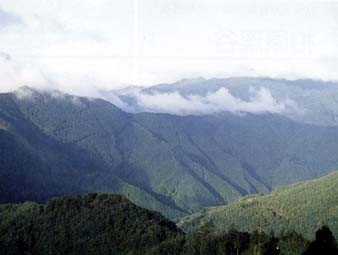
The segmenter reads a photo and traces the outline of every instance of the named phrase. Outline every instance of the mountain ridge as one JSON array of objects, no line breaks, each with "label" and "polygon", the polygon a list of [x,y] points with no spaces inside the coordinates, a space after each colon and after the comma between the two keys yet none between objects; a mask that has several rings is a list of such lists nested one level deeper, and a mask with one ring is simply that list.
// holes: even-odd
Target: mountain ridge
[{"label": "mountain ridge", "polygon": [[[204,103],[202,101],[209,100],[208,96],[215,94],[221,90],[225,90],[231,95],[233,100],[247,102],[251,100],[259,90],[264,89],[271,94],[271,98],[277,102],[293,103],[287,107],[292,107],[294,108],[281,114],[298,122],[326,126],[338,126],[338,81],[329,81],[305,79],[292,80],[282,79],[275,79],[267,77],[230,77],[228,78],[196,79],[185,79],[172,83],[160,84],[144,88],[138,88],[126,90],[112,91],[103,92],[102,97],[114,103],[116,98],[120,99],[119,106],[127,111],[136,112],[152,111],[153,112],[169,112],[184,115],[190,114],[201,115],[206,113],[190,107],[188,107],[188,113],[179,109],[173,111],[174,105],[167,106],[161,102],[164,100],[177,100],[178,95],[181,103],[196,103],[196,97],[199,97],[198,104]],[[207,113],[219,112],[221,109],[212,109]],[[143,100],[153,100],[151,105]],[[195,101],[191,102],[193,96]],[[228,106],[226,107],[221,112],[226,110]]]},{"label": "mountain ridge", "polygon": [[[216,115],[194,116],[178,116],[166,114],[143,113],[133,114],[125,112],[108,102],[100,99],[90,99],[63,94],[59,92],[44,92],[34,91],[24,96],[13,94],[0,94],[0,109],[2,126],[29,126],[29,130],[37,136],[43,136],[51,143],[44,145],[44,154],[34,148],[41,147],[32,137],[20,129],[16,131],[0,130],[4,136],[21,137],[20,143],[16,144],[11,137],[7,155],[23,147],[21,142],[31,144],[26,153],[36,152],[34,158],[46,158],[45,154],[49,155],[50,163],[39,164],[41,178],[45,175],[46,180],[59,180],[56,190],[63,190],[62,182],[71,184],[76,180],[79,188],[72,191],[78,193],[99,191],[108,192],[122,192],[133,202],[144,207],[159,211],[171,218],[175,218],[198,211],[204,207],[228,203],[244,195],[258,193],[267,193],[273,188],[282,184],[319,177],[338,167],[337,145],[334,141],[338,139],[338,133],[336,127],[322,127],[298,123],[277,114],[242,114],[224,113]],[[12,164],[9,159],[2,158],[3,162],[0,173],[5,183],[14,186],[18,182],[43,183],[43,180],[27,174],[29,167],[23,163],[15,166],[20,173],[16,178],[9,178]],[[79,163],[59,160],[70,156],[63,152],[68,151]],[[76,174],[65,179],[61,173],[72,173]],[[12,202],[11,200],[2,195],[2,201]],[[8,105],[17,109],[17,113],[12,111]],[[86,167],[82,168],[80,163],[85,163]],[[49,168],[54,169],[51,176]],[[40,189],[35,189],[37,196]],[[26,197],[20,200],[33,199]],[[53,147],[62,149],[55,151]],[[12,116],[11,120],[4,117]]]}]

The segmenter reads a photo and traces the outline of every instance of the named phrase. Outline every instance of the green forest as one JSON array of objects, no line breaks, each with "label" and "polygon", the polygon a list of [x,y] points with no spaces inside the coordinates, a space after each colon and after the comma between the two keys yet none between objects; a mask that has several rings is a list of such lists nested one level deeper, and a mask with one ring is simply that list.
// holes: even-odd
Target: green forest
[{"label": "green forest", "polygon": [[90,193],[82,196],[74,195],[51,199],[44,205],[28,202],[20,204],[8,204],[0,206],[0,254],[4,255],[41,254],[129,254],[173,255],[178,254],[187,255],[238,254],[249,255],[291,255],[302,254],[306,255],[317,254],[318,250],[323,251],[325,255],[338,254],[336,240],[328,227],[324,226],[318,229],[316,236],[313,240],[307,240],[302,235],[295,232],[286,232],[278,236],[272,233],[265,233],[258,229],[252,233],[246,232],[241,232],[231,228],[226,232],[215,231],[215,226],[208,224],[189,232],[184,232],[178,228],[174,222],[168,220],[159,213],[142,208],[135,205],[122,195]]},{"label": "green forest", "polygon": [[295,122],[282,116],[265,114],[237,116],[229,113],[223,113],[216,116],[180,116],[146,113],[131,114],[124,112],[107,101],[60,94],[56,97],[44,92],[23,88],[31,96],[30,100],[20,99],[13,94],[0,94],[0,255],[15,254],[33,255],[56,254],[137,254],[200,255],[204,254],[285,255],[338,254],[336,242],[338,235],[338,171],[324,177],[338,167],[337,127],[316,126]]},{"label": "green forest", "polygon": [[195,214],[182,218],[178,225],[187,231],[195,229],[207,224],[211,224],[215,225],[218,231],[228,231],[231,226],[241,231],[253,232],[257,229],[261,229],[267,233],[272,232],[279,235],[287,231],[295,231],[302,234],[306,239],[313,239],[318,228],[323,225],[328,225],[334,234],[335,238],[338,238],[338,185],[338,171],[318,179],[290,185],[278,188],[269,194],[265,195],[257,195],[244,197],[227,205],[207,208]]},{"label": "green forest", "polygon": [[30,99],[20,99],[14,93],[0,94],[0,123],[5,128],[0,128],[0,203],[14,203],[28,201],[43,203],[51,197],[57,197],[72,193],[84,194],[90,192],[122,193],[137,205],[160,212],[168,218],[173,219],[198,212],[206,207],[224,205],[247,195],[260,193],[267,194],[278,186],[319,177],[329,173],[338,167],[338,127],[317,126],[296,122],[279,115],[264,114],[260,115],[248,114],[239,116],[230,113],[202,116],[182,116],[148,113],[131,114],[123,111],[109,102],[99,99],[89,99],[55,92],[57,96],[26,87],[21,92],[31,95]]}]

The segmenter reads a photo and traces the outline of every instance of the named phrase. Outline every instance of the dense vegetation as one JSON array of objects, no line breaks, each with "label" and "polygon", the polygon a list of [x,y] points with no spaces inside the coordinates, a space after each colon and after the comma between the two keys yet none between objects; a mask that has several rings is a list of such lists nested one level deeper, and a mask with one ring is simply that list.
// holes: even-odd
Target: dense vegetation
[{"label": "dense vegetation", "polygon": [[30,200],[45,202],[47,198],[70,193],[103,192],[117,192],[126,195],[130,200],[143,207],[158,211],[171,218],[176,218],[198,211],[207,206],[221,205],[226,204],[244,195],[256,193],[267,193],[278,185],[321,176],[338,167],[338,127],[322,127],[300,124],[278,115],[266,114],[256,115],[248,114],[238,115],[227,113],[211,116],[177,116],[151,113],[127,114],[104,100],[80,98],[62,94],[58,92],[45,93],[25,88],[15,94],[0,94],[0,202],[16,202]]},{"label": "dense vegetation", "polygon": [[192,215],[182,219],[179,225],[186,229],[190,230],[208,223],[215,225],[217,230],[222,231],[227,231],[229,226],[233,226],[242,231],[253,231],[256,229],[261,229],[268,233],[272,231],[278,235],[286,231],[295,231],[303,234],[307,239],[312,239],[317,228],[322,225],[328,225],[337,239],[338,235],[338,172],[335,172],[319,179],[291,185],[279,188],[268,195],[259,195],[246,197],[225,206],[207,208],[198,213]]},{"label": "dense vegetation", "polygon": [[68,196],[64,198],[50,200],[46,205],[39,205],[35,203],[26,203],[17,205],[11,204],[0,206],[0,254],[32,254],[36,255],[41,254],[145,254],[150,252],[165,241],[169,242],[181,237],[182,233],[177,229],[175,224],[167,220],[158,213],[149,211],[136,206],[120,195],[94,194],[88,194],[82,197],[78,196]]},{"label": "dense vegetation", "polygon": [[133,204],[122,195],[93,194],[67,196],[63,198],[51,199],[44,205],[33,203],[0,205],[0,254],[4,255],[41,254],[97,254],[101,255],[110,254],[117,255],[121,254],[178,255],[211,255],[216,254],[239,255],[299,255],[306,251],[306,255],[318,254],[318,250],[326,251],[325,255],[337,254],[337,247],[335,239],[328,228],[324,227],[317,232],[315,240],[311,243],[295,232],[287,232],[278,237],[258,231],[252,233],[240,232],[232,229],[227,232],[214,232],[214,226],[206,225],[190,233],[185,233],[179,230],[174,223],[166,219],[158,213],[143,209]]}]

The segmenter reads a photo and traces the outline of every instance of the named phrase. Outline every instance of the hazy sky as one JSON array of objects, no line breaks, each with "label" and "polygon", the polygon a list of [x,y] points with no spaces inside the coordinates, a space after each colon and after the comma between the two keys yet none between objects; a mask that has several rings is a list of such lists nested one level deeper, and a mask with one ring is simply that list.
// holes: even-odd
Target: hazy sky
[{"label": "hazy sky", "polygon": [[108,89],[130,84],[149,85],[191,77],[266,76],[290,78],[311,78],[329,80],[338,80],[338,1],[265,1],[184,0],[0,0],[0,91],[9,90],[22,85],[57,88],[76,93],[91,94],[95,87]]}]

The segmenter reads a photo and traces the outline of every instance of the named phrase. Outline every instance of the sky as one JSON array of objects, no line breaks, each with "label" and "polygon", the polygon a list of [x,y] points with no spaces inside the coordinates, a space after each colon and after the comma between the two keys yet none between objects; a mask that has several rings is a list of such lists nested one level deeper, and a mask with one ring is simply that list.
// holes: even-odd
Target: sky
[{"label": "sky", "polygon": [[252,1],[222,0],[36,0],[0,0],[0,92],[8,91],[24,85],[33,87],[59,89],[70,93],[93,96],[97,88],[109,90],[131,85],[148,86],[160,83],[169,83],[184,78],[246,76],[265,76],[290,79],[307,78],[327,80],[338,80],[338,1],[278,1],[258,0]]}]

